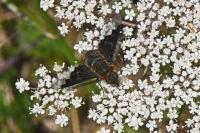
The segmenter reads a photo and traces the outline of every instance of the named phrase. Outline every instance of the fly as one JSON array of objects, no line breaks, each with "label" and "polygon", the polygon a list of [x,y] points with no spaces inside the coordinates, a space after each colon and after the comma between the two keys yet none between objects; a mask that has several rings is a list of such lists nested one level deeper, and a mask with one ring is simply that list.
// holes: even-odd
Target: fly
[{"label": "fly", "polygon": [[118,75],[114,70],[113,67],[113,60],[117,47],[117,43],[120,33],[122,26],[118,26],[117,29],[112,31],[112,34],[107,36],[101,41],[97,50],[92,50],[88,51],[85,55],[84,62],[82,65],[77,66],[71,74],[69,79],[67,79],[65,83],[62,87],[75,87],[93,82],[98,82],[99,80],[103,80],[107,82],[109,84],[115,86],[119,86],[119,82]]}]

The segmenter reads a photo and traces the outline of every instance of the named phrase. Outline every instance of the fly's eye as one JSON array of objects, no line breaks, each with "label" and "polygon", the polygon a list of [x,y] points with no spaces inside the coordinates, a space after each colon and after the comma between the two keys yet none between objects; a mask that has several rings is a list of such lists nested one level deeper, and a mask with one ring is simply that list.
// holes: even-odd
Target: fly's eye
[{"label": "fly's eye", "polygon": [[118,77],[117,73],[111,72],[107,75],[106,83],[107,82],[109,84],[117,86],[119,86]]}]

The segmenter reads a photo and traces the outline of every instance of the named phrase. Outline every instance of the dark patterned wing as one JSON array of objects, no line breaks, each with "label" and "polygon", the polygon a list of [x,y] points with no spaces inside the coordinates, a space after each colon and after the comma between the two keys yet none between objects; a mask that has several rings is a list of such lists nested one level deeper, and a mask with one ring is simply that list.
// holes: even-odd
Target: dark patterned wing
[{"label": "dark patterned wing", "polygon": [[111,63],[113,60],[113,56],[116,48],[117,42],[120,32],[122,28],[121,24],[120,26],[117,27],[117,29],[113,30],[111,35],[106,36],[103,40],[102,39],[99,45],[99,49],[100,53],[104,56],[109,63]]},{"label": "dark patterned wing", "polygon": [[97,80],[98,78],[99,77],[86,66],[84,65],[79,65],[79,66],[75,68],[75,70],[71,73],[70,78],[66,80],[66,83],[61,87],[65,87],[80,86],[78,85],[83,84],[88,81],[93,79],[94,81],[94,79]]}]

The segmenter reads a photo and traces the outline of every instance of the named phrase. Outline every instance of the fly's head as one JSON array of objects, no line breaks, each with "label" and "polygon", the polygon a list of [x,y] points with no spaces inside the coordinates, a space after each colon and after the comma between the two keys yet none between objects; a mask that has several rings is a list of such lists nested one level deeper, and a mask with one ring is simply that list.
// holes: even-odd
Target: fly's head
[{"label": "fly's head", "polygon": [[107,83],[112,85],[115,86],[119,86],[119,82],[118,75],[116,72],[109,72],[106,77],[106,81]]}]

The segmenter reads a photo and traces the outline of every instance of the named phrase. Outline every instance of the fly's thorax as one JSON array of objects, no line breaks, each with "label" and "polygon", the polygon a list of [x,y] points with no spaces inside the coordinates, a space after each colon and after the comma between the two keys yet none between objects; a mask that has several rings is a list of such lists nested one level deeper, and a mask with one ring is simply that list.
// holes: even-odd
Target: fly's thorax
[{"label": "fly's thorax", "polygon": [[101,56],[98,50],[90,50],[92,51],[88,51],[85,55],[85,57],[84,64],[89,67],[92,67],[96,61],[101,60],[102,57]]}]

